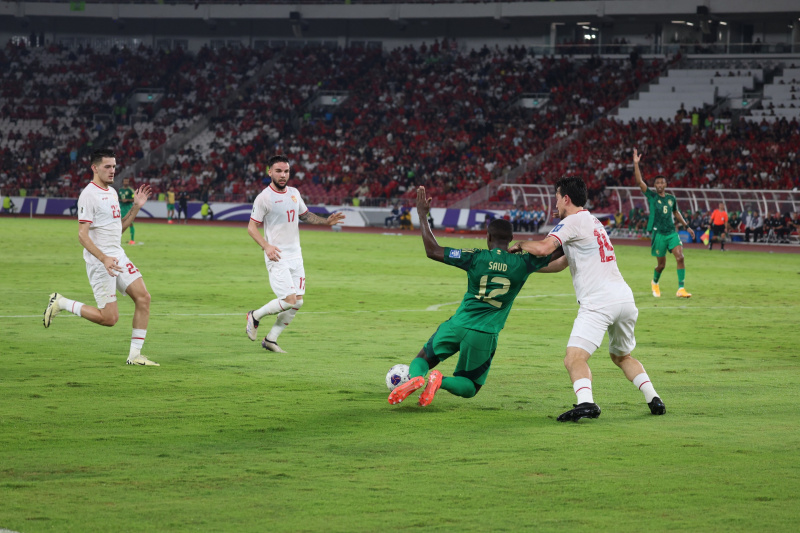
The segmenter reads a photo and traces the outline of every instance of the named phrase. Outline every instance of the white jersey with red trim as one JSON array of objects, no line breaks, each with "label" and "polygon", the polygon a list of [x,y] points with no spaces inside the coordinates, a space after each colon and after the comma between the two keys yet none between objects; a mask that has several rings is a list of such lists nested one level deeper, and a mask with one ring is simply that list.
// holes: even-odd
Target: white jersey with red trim
[{"label": "white jersey with red trim", "polygon": [[578,303],[588,309],[596,309],[623,302],[634,302],[633,293],[623,278],[618,268],[615,252],[602,223],[585,209],[577,213],[567,216],[551,230],[548,236],[553,236],[560,242],[568,262]]},{"label": "white jersey with red trim", "polygon": [[301,251],[299,235],[299,216],[305,214],[308,210],[298,190],[292,187],[286,187],[284,191],[279,192],[270,185],[260,193],[254,201],[251,219],[262,224],[264,228],[264,236],[268,243],[280,249],[281,259],[293,259],[301,257]]},{"label": "white jersey with red trim", "polygon": [[[78,200],[78,217],[80,222],[90,222],[89,237],[96,246],[105,254],[112,257],[121,257],[125,254],[121,246],[122,227],[120,206],[117,192],[113,187],[103,188],[92,182],[82,190]],[[83,253],[86,263],[99,263],[100,261],[85,249]]]}]

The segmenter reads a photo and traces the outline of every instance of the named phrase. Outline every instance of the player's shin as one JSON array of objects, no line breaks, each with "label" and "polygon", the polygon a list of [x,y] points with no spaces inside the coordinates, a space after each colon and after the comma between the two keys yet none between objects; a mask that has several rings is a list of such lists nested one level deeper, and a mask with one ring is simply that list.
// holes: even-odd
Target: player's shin
[{"label": "player's shin", "polygon": [[268,341],[276,342],[278,338],[283,331],[293,320],[298,310],[295,308],[290,308],[289,310],[282,312],[277,315],[275,323],[266,337]]},{"label": "player's shin", "polygon": [[419,376],[425,376],[428,372],[430,368],[428,362],[422,357],[417,357],[409,364],[409,377],[411,378]]}]

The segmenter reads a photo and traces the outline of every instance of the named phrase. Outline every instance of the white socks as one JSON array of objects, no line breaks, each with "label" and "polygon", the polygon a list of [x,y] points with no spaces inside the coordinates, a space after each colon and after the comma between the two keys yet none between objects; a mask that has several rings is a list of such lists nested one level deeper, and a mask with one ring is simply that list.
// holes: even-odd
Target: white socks
[{"label": "white socks", "polygon": [[291,322],[294,318],[298,310],[295,306],[277,315],[275,323],[266,337],[268,341],[277,342],[278,337],[282,332]]},{"label": "white socks", "polygon": [[139,355],[143,346],[146,335],[146,329],[133,329],[132,332],[131,343],[129,357]]},{"label": "white socks", "polygon": [[285,300],[278,299],[276,298],[253,312],[253,318],[258,321],[264,316],[278,314],[287,311],[292,308],[292,304],[287,303]]},{"label": "white socks", "polygon": [[81,310],[84,304],[76,301],[62,297],[59,301],[59,307],[61,310],[65,310],[78,316],[81,316]]},{"label": "white socks", "polygon": [[633,380],[633,384],[643,393],[645,397],[646,403],[650,403],[654,397],[658,396],[646,372],[643,372],[635,377]]},{"label": "white socks", "polygon": [[577,404],[586,403],[594,403],[593,397],[591,380],[587,378],[577,379],[573,384],[573,388],[577,397]]}]

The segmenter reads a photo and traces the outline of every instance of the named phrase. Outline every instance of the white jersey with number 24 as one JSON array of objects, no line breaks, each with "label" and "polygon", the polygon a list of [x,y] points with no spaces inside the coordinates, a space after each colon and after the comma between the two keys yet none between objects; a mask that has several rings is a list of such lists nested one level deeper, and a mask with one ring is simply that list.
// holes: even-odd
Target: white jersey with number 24
[{"label": "white jersey with number 24", "polygon": [[582,210],[577,213],[567,216],[551,230],[548,236],[553,236],[560,242],[568,262],[578,303],[588,309],[597,309],[621,302],[634,302],[633,294],[618,269],[615,252],[602,223],[587,210]]}]

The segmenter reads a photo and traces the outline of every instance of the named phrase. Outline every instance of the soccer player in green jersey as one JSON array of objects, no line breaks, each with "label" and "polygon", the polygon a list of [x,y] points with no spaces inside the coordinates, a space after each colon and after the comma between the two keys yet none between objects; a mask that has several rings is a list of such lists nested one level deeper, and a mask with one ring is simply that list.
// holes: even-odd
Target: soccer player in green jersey
[{"label": "soccer player in green jersey", "polygon": [[[395,388],[388,397],[389,404],[399,404],[412,393],[425,386],[419,400],[419,405],[429,405],[440,387],[452,394],[466,398],[474,397],[485,382],[496,350],[499,333],[503,328],[515,298],[532,272],[546,272],[551,259],[562,254],[560,250],[554,254],[539,258],[526,253],[514,254],[507,251],[513,235],[511,222],[503,219],[494,219],[487,228],[487,249],[458,249],[439,246],[427,222],[431,199],[427,198],[424,186],[417,189],[417,208],[424,246],[429,258],[467,271],[468,287],[460,306],[452,317],[440,325],[410,365],[409,381]],[[440,371],[431,369],[457,352],[460,353],[453,377],[444,377]],[[427,386],[423,377],[431,370]]]},{"label": "soccer player in green jersey", "polygon": [[[130,187],[129,178],[123,178],[122,186],[119,191],[119,197],[121,216],[124,219],[129,212],[133,204],[135,191]],[[135,244],[135,231],[134,224],[131,222],[130,229],[130,239],[129,244],[131,245]]]},{"label": "soccer player in green jersey", "polygon": [[677,206],[677,199],[672,195],[665,192],[667,184],[666,178],[661,175],[656,176],[654,183],[654,188],[649,188],[643,179],[639,166],[640,156],[634,147],[633,154],[634,172],[637,183],[648,201],[650,214],[648,221],[647,231],[651,231],[651,255],[657,258],[657,264],[651,284],[652,293],[654,297],[661,297],[659,281],[666,264],[666,255],[668,251],[674,255],[677,263],[678,285],[677,297],[689,299],[692,295],[684,289],[685,278],[685,264],[682,243],[675,227],[675,219],[686,228],[693,241],[695,237],[695,232],[685,220]]}]

